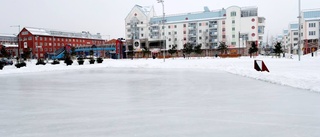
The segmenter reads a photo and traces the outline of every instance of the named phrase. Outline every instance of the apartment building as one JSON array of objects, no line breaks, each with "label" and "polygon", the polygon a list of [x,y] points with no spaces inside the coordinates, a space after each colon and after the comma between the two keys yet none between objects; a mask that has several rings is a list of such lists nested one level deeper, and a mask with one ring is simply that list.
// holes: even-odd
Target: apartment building
[{"label": "apartment building", "polygon": [[125,19],[125,36],[127,45],[132,46],[135,51],[138,52],[145,48],[150,49],[153,53],[166,51],[174,46],[179,50],[184,49],[184,44],[189,43],[193,45],[197,45],[201,44],[201,48],[205,51],[204,54],[209,55],[213,55],[217,48],[220,42],[225,42],[229,47],[230,54],[238,54],[247,55],[247,51],[253,41],[258,45],[263,41],[264,28],[265,24],[265,18],[258,16],[258,7],[243,7],[233,6],[225,9],[211,10],[205,6],[203,11],[178,14],[161,16],[157,16],[152,6],[147,7],[135,5]]},{"label": "apartment building", "polygon": [[[302,11],[302,15],[300,27],[301,31],[301,41],[300,46],[302,53],[307,54],[318,50],[320,45],[320,40],[319,42],[320,36],[320,9],[312,9],[308,10],[304,10]],[[288,53],[297,54],[298,52],[299,30],[299,24],[296,22],[292,23],[290,23],[288,29],[288,33],[284,36],[287,38],[286,45],[289,48]]]},{"label": "apartment building", "polygon": [[313,52],[317,50],[318,50],[320,43],[319,44],[320,34],[320,9],[311,9],[309,10],[303,10],[302,13],[302,22],[303,22],[302,26],[302,30],[301,30],[304,35],[302,35],[302,39],[303,41],[301,42],[303,49],[303,53],[306,54]]}]

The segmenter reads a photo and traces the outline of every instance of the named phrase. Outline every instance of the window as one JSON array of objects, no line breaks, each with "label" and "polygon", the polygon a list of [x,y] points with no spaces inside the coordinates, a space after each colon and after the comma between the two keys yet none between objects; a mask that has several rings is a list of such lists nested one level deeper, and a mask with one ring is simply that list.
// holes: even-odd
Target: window
[{"label": "window", "polygon": [[236,45],[236,42],[232,42],[231,45]]},{"label": "window", "polygon": [[29,38],[28,36],[28,40],[32,40],[32,39],[31,35]]},{"label": "window", "polygon": [[199,40],[202,40],[202,37],[199,37]]},{"label": "window", "polygon": [[226,35],[222,35],[222,38],[225,39],[226,37]]},{"label": "window", "polygon": [[53,39],[49,38],[49,42],[50,41]]},{"label": "window", "polygon": [[235,24],[235,20],[232,20],[232,24]]},{"label": "window", "polygon": [[183,24],[183,27],[186,28],[186,24]]},{"label": "window", "polygon": [[206,26],[208,26],[208,22],[206,22]]},{"label": "window", "polygon": [[234,11],[232,12],[231,13],[232,18],[234,16],[236,16],[236,12]]},{"label": "window", "polygon": [[168,28],[169,29],[172,27],[169,25]]},{"label": "window", "polygon": [[171,41],[171,38],[169,38],[169,41]]},{"label": "window", "polygon": [[144,34],[141,34],[141,37],[144,37]]},{"label": "window", "polygon": [[175,41],[177,41],[177,38],[175,38]]},{"label": "window", "polygon": [[225,24],[225,21],[222,21],[222,24]]},{"label": "window", "polygon": [[202,30],[199,30],[199,33],[202,33]]},{"label": "window", "polygon": [[183,34],[186,34],[186,31],[183,31]]},{"label": "window", "polygon": [[177,25],[174,25],[174,28],[177,28]]},{"label": "window", "polygon": [[38,40],[38,36],[37,37],[36,35],[35,40]]},{"label": "window", "polygon": [[316,33],[315,31],[309,31],[309,36],[313,36],[317,34]]},{"label": "window", "polygon": [[225,28],[222,28],[222,31],[225,31]]},{"label": "window", "polygon": [[140,23],[143,24],[143,22]]},{"label": "window", "polygon": [[312,28],[316,27],[316,23],[309,23],[309,28]]},{"label": "window", "polygon": [[294,35],[298,35],[299,33],[298,32],[294,32],[293,36]]},{"label": "window", "polygon": [[44,37],[44,40],[47,41],[47,39],[48,38]]},{"label": "window", "polygon": [[174,34],[177,35],[177,31],[175,31]]},{"label": "window", "polygon": [[40,40],[43,40],[42,36],[41,38],[40,36]]},{"label": "window", "polygon": [[232,31],[235,31],[235,27],[232,27]]},{"label": "window", "polygon": [[203,25],[201,24],[203,23],[199,23],[199,26]]},{"label": "window", "polygon": [[142,31],[145,29],[141,28],[141,32]]},{"label": "window", "polygon": [[235,35],[232,35],[232,38],[235,38]]},{"label": "window", "polygon": [[168,35],[171,35],[171,32],[168,32]]},{"label": "window", "polygon": [[58,41],[60,41],[60,38],[58,38]]}]

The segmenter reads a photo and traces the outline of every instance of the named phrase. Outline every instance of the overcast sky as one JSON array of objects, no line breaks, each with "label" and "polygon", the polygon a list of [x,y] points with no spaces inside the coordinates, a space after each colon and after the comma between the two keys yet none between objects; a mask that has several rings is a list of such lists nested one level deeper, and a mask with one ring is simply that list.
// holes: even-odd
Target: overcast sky
[{"label": "overcast sky", "polygon": [[[75,32],[88,31],[92,33],[100,33],[107,38],[109,34],[111,38],[124,37],[125,33],[124,20],[134,5],[149,6],[154,6],[157,15],[162,15],[162,5],[157,3],[157,0],[0,0],[0,14],[1,19],[0,24],[0,33],[11,34],[17,34],[18,28],[9,26],[16,25],[21,25],[21,29],[26,26],[31,27],[47,28],[59,30]],[[298,11],[298,0],[217,0],[165,0],[165,14],[172,14],[192,12],[203,11],[203,6],[208,6],[210,10],[215,10],[223,8],[227,8],[234,5],[242,7],[253,6],[258,6],[258,15],[266,18],[266,36],[269,31],[269,38],[272,34],[274,36],[282,32],[283,29],[287,28],[289,22],[297,21]],[[320,0],[301,0],[301,5],[302,9],[313,9],[320,8]]]}]

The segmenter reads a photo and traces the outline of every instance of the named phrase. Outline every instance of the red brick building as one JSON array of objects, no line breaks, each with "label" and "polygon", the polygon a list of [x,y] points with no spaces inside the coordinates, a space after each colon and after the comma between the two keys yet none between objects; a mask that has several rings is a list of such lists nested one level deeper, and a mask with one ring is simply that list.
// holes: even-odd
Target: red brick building
[{"label": "red brick building", "polygon": [[57,50],[64,47],[64,46],[69,45],[75,47],[85,47],[94,45],[98,46],[100,45],[104,45],[106,42],[99,33],[95,34],[91,34],[88,32],[84,31],[79,33],[75,32],[70,32],[51,30],[40,28],[35,28],[25,27],[27,28],[23,28],[19,34],[19,46],[20,54],[22,54],[30,49],[31,53],[31,57],[38,57],[42,58],[44,57],[46,53],[51,54]]}]

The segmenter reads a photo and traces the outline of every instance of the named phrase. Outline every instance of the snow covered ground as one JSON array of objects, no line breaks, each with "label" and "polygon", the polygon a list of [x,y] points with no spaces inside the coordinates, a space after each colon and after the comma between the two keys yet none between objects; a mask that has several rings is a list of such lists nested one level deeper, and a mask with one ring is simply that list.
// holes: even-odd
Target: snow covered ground
[{"label": "snow covered ground", "polygon": [[[57,71],[86,69],[99,68],[163,68],[184,69],[182,68],[201,69],[211,70],[213,71],[218,70],[225,71],[230,73],[252,78],[272,83],[289,86],[297,88],[304,89],[316,92],[320,92],[320,76],[319,72],[320,68],[320,53],[317,53],[315,57],[311,57],[311,55],[306,55],[301,57],[301,61],[298,61],[298,56],[293,56],[293,59],[285,58],[276,58],[261,56],[254,58],[245,57],[237,58],[225,58],[227,59],[217,58],[213,59],[213,58],[206,57],[199,59],[200,58],[185,59],[181,58],[171,59],[166,59],[164,63],[162,59],[136,59],[132,60],[128,59],[122,60],[110,60],[112,59],[104,60],[103,64],[98,64],[90,65],[87,60],[84,65],[80,67],[75,60],[72,66],[66,66],[62,61],[60,65],[54,66],[50,64],[43,66],[36,66],[35,63],[36,61],[27,62],[27,67],[25,68],[18,69],[13,66],[6,66],[1,72],[0,70],[0,75],[14,74],[21,73]],[[263,60],[269,69],[271,73],[263,72],[258,72],[254,70],[254,59]]]},{"label": "snow covered ground", "polygon": [[107,136],[114,137],[181,137],[215,136],[224,137],[296,137],[318,137],[320,133],[320,102],[319,85],[320,81],[318,72],[320,58],[306,56],[299,62],[296,57],[292,59],[281,59],[261,56],[254,59],[264,60],[271,73],[257,72],[253,69],[253,59],[245,57],[230,59],[213,58],[167,59],[165,63],[162,59],[106,60],[101,64],[90,65],[87,60],[85,65],[79,66],[76,62],[71,66],[66,66],[62,61],[60,65],[35,66],[35,61],[28,62],[27,67],[18,69],[13,66],[6,66],[0,73],[0,137],[103,137]]}]

